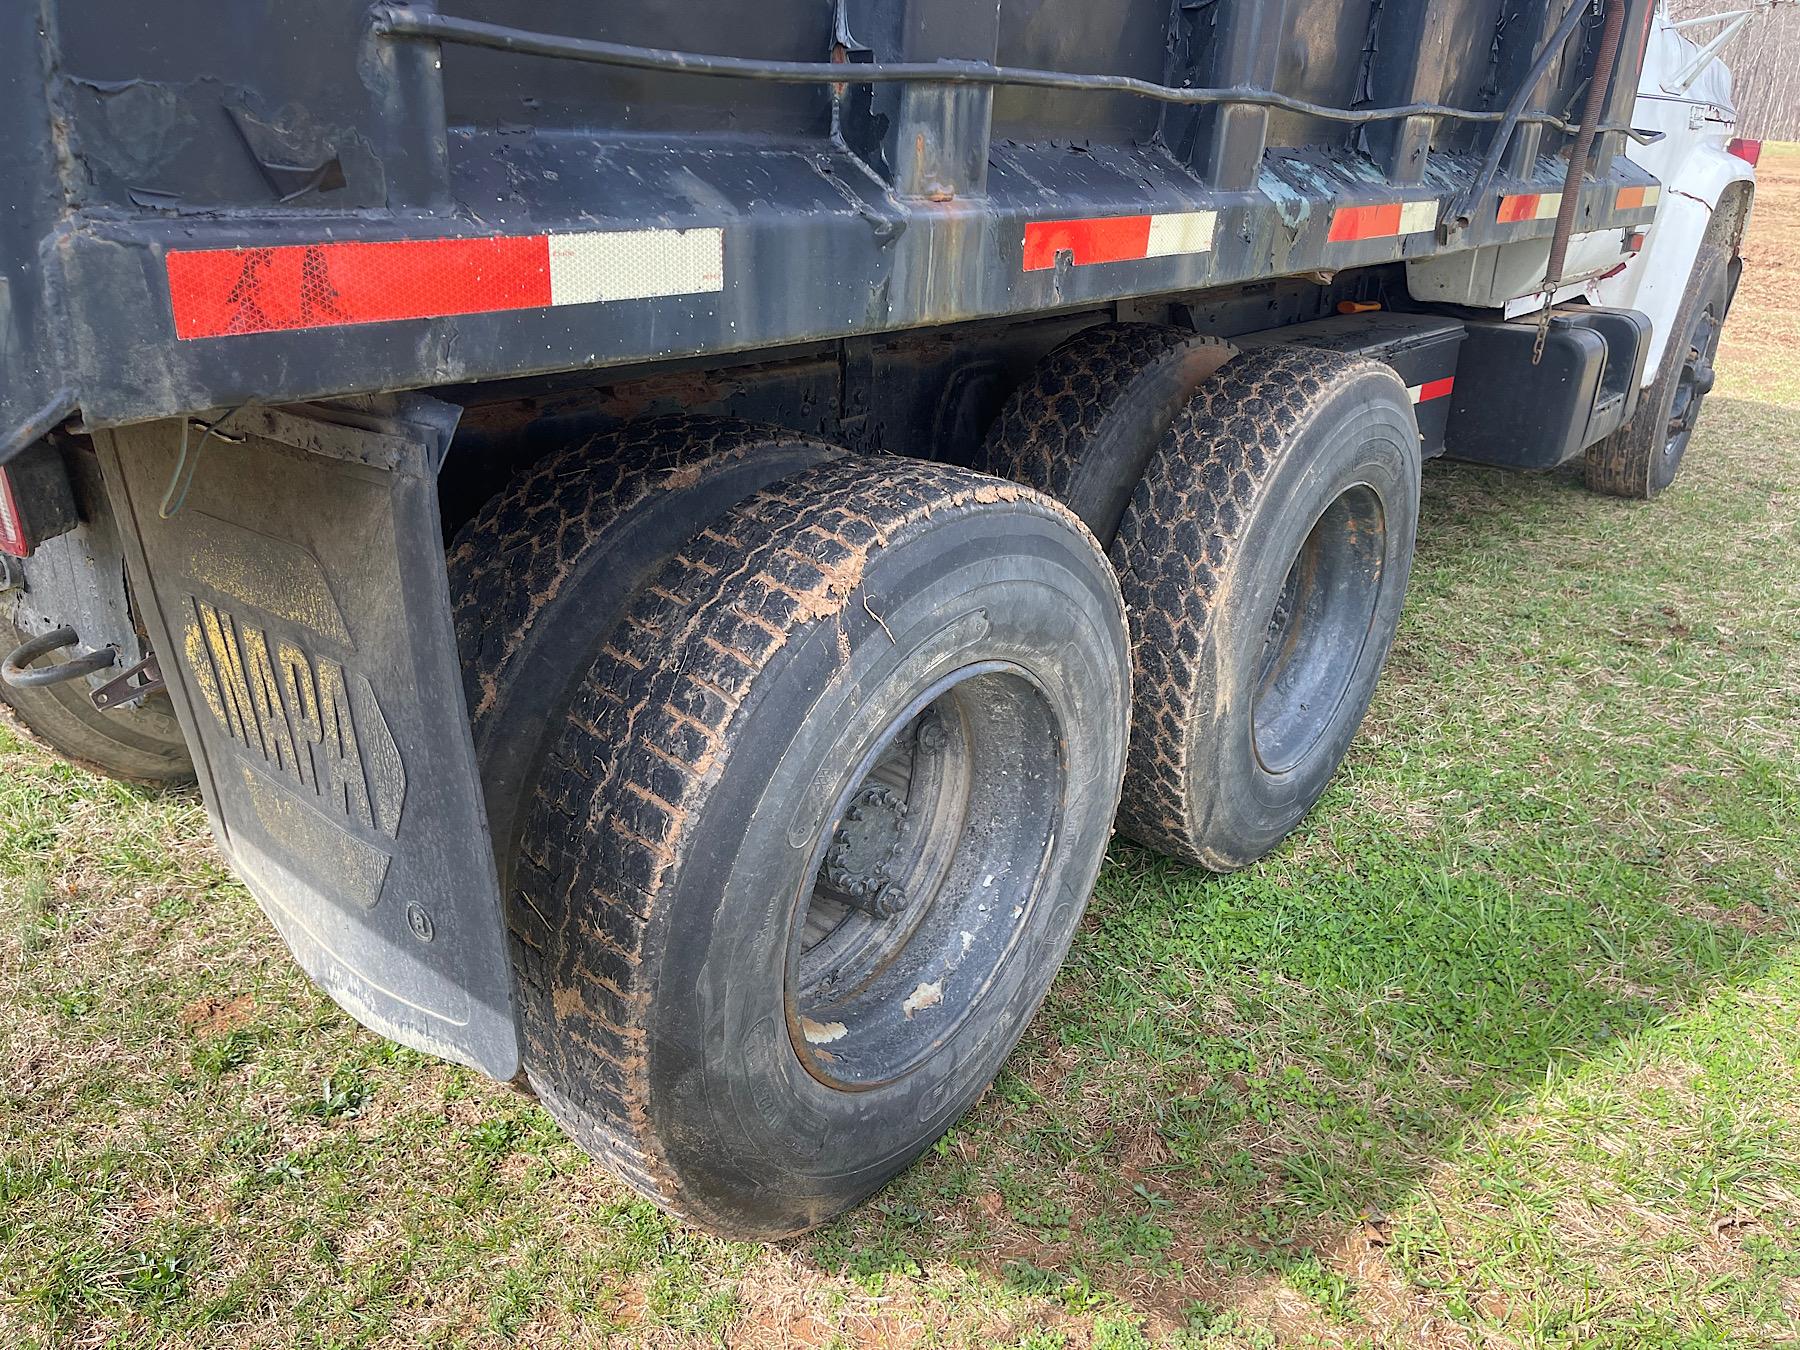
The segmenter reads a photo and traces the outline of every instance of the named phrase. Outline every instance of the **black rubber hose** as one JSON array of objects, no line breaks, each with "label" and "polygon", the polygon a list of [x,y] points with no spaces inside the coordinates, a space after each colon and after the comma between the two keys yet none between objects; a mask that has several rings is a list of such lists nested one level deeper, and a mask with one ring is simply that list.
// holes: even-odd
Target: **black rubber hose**
[{"label": "black rubber hose", "polygon": [[27,669],[33,662],[55,650],[79,644],[79,637],[74,629],[64,626],[24,643],[10,653],[0,665],[0,678],[15,688],[40,688],[77,679],[111,667],[116,663],[117,651],[108,646],[53,666]]}]

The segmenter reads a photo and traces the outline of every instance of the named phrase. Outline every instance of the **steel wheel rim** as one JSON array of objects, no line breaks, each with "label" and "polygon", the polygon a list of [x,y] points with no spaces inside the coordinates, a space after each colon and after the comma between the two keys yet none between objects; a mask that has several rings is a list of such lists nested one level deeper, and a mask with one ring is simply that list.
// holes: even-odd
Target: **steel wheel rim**
[{"label": "steel wheel rim", "polygon": [[[1032,928],[1061,821],[1066,785],[1060,722],[1036,681],[1011,662],[987,662],[957,670],[926,689],[880,732],[846,781],[810,854],[791,916],[783,998],[791,1041],[809,1075],[838,1090],[867,1090],[896,1080],[922,1065],[995,995],[1020,938]],[[904,896],[893,913],[876,912],[895,903],[882,884]],[[848,819],[857,806],[868,808],[859,822]]]},{"label": "steel wheel rim", "polygon": [[1721,327],[1710,303],[1698,318],[1688,341],[1688,354],[1678,374],[1665,436],[1664,456],[1671,459],[1680,455],[1692,433],[1704,400],[1714,384],[1713,361]]},{"label": "steel wheel rim", "polygon": [[1381,499],[1373,488],[1360,482],[1344,490],[1320,513],[1292,561],[1267,621],[1251,708],[1251,742],[1257,761],[1268,774],[1285,774],[1300,765],[1328,733],[1356,678],[1379,603],[1386,550],[1386,518]]}]

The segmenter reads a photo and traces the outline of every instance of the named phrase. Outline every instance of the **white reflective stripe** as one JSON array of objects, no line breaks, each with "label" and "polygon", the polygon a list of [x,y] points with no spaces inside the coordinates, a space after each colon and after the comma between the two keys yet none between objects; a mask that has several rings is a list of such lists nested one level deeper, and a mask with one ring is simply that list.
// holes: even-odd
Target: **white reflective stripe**
[{"label": "white reflective stripe", "polygon": [[1398,233],[1407,234],[1432,230],[1437,226],[1438,204],[1435,200],[1402,203]]},{"label": "white reflective stripe", "polygon": [[1644,189],[1643,206],[1651,206],[1657,203],[1660,197],[1660,186],[1651,186]]},{"label": "white reflective stripe", "polygon": [[1556,217],[1559,211],[1562,200],[1562,193],[1554,193],[1540,194],[1534,215],[1535,219],[1552,219]]},{"label": "white reflective stripe", "polygon": [[1208,252],[1211,248],[1216,226],[1216,211],[1196,211],[1183,213],[1155,214],[1151,216],[1145,257],[1157,257]]},{"label": "white reflective stripe", "polygon": [[549,235],[548,248],[552,305],[675,296],[723,290],[722,228],[685,230],[641,230]]}]

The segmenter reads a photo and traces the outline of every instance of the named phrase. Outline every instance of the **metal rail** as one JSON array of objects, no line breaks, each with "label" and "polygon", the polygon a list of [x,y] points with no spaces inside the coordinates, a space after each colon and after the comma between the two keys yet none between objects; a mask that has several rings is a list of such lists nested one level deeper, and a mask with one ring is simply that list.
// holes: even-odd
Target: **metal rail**
[{"label": "metal rail", "polygon": [[1562,284],[1565,262],[1582,184],[1609,84],[1615,75],[1623,32],[1624,0],[1607,0],[1604,24],[1591,79],[1585,95],[1580,129],[1569,149],[1566,176],[1551,241],[1532,356],[1533,366],[1540,364],[1547,339],[1555,293]]},{"label": "metal rail", "polygon": [[1545,76],[1551,64],[1567,44],[1583,16],[1591,7],[1590,0],[1578,0],[1571,4],[1551,36],[1544,44],[1527,73],[1509,101],[1485,154],[1480,170],[1468,189],[1458,197],[1446,213],[1442,227],[1445,238],[1469,224],[1476,205],[1491,187],[1498,174],[1500,163],[1516,128],[1525,118],[1524,107]]},{"label": "metal rail", "polygon": [[[1128,76],[1062,72],[961,60],[927,62],[861,63],[809,62],[711,55],[543,33],[380,3],[371,10],[374,32],[386,37],[429,40],[625,69],[792,84],[926,83],[968,86],[1006,86],[1126,94],[1180,106],[1239,105],[1262,106],[1356,126],[1414,117],[1437,117],[1473,123],[1502,123],[1509,118],[1507,111],[1462,109],[1439,103],[1417,103],[1381,108],[1347,109],[1332,107],[1249,86],[1193,88],[1164,85]],[[1534,122],[1574,135],[1580,126],[1547,112],[1513,115],[1514,124]],[[1621,132],[1642,142],[1647,138],[1628,125],[1608,124],[1598,130]]]}]

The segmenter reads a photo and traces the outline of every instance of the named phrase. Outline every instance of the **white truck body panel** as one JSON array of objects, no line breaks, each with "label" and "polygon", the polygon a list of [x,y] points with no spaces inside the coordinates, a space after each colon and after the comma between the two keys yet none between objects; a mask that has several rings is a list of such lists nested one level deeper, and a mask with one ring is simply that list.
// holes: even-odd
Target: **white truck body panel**
[{"label": "white truck body panel", "polygon": [[1722,196],[1733,183],[1754,183],[1754,167],[1727,150],[1737,125],[1729,70],[1720,59],[1709,62],[1683,91],[1677,79],[1701,50],[1701,44],[1673,26],[1664,6],[1653,19],[1633,120],[1637,127],[1665,132],[1664,139],[1652,145],[1628,144],[1627,156],[1656,175],[1664,184],[1658,209],[1641,251],[1629,257],[1622,270],[1593,284],[1591,299],[1604,306],[1639,309],[1652,320],[1651,344],[1643,375],[1646,385],[1654,378],[1696,254]]}]

